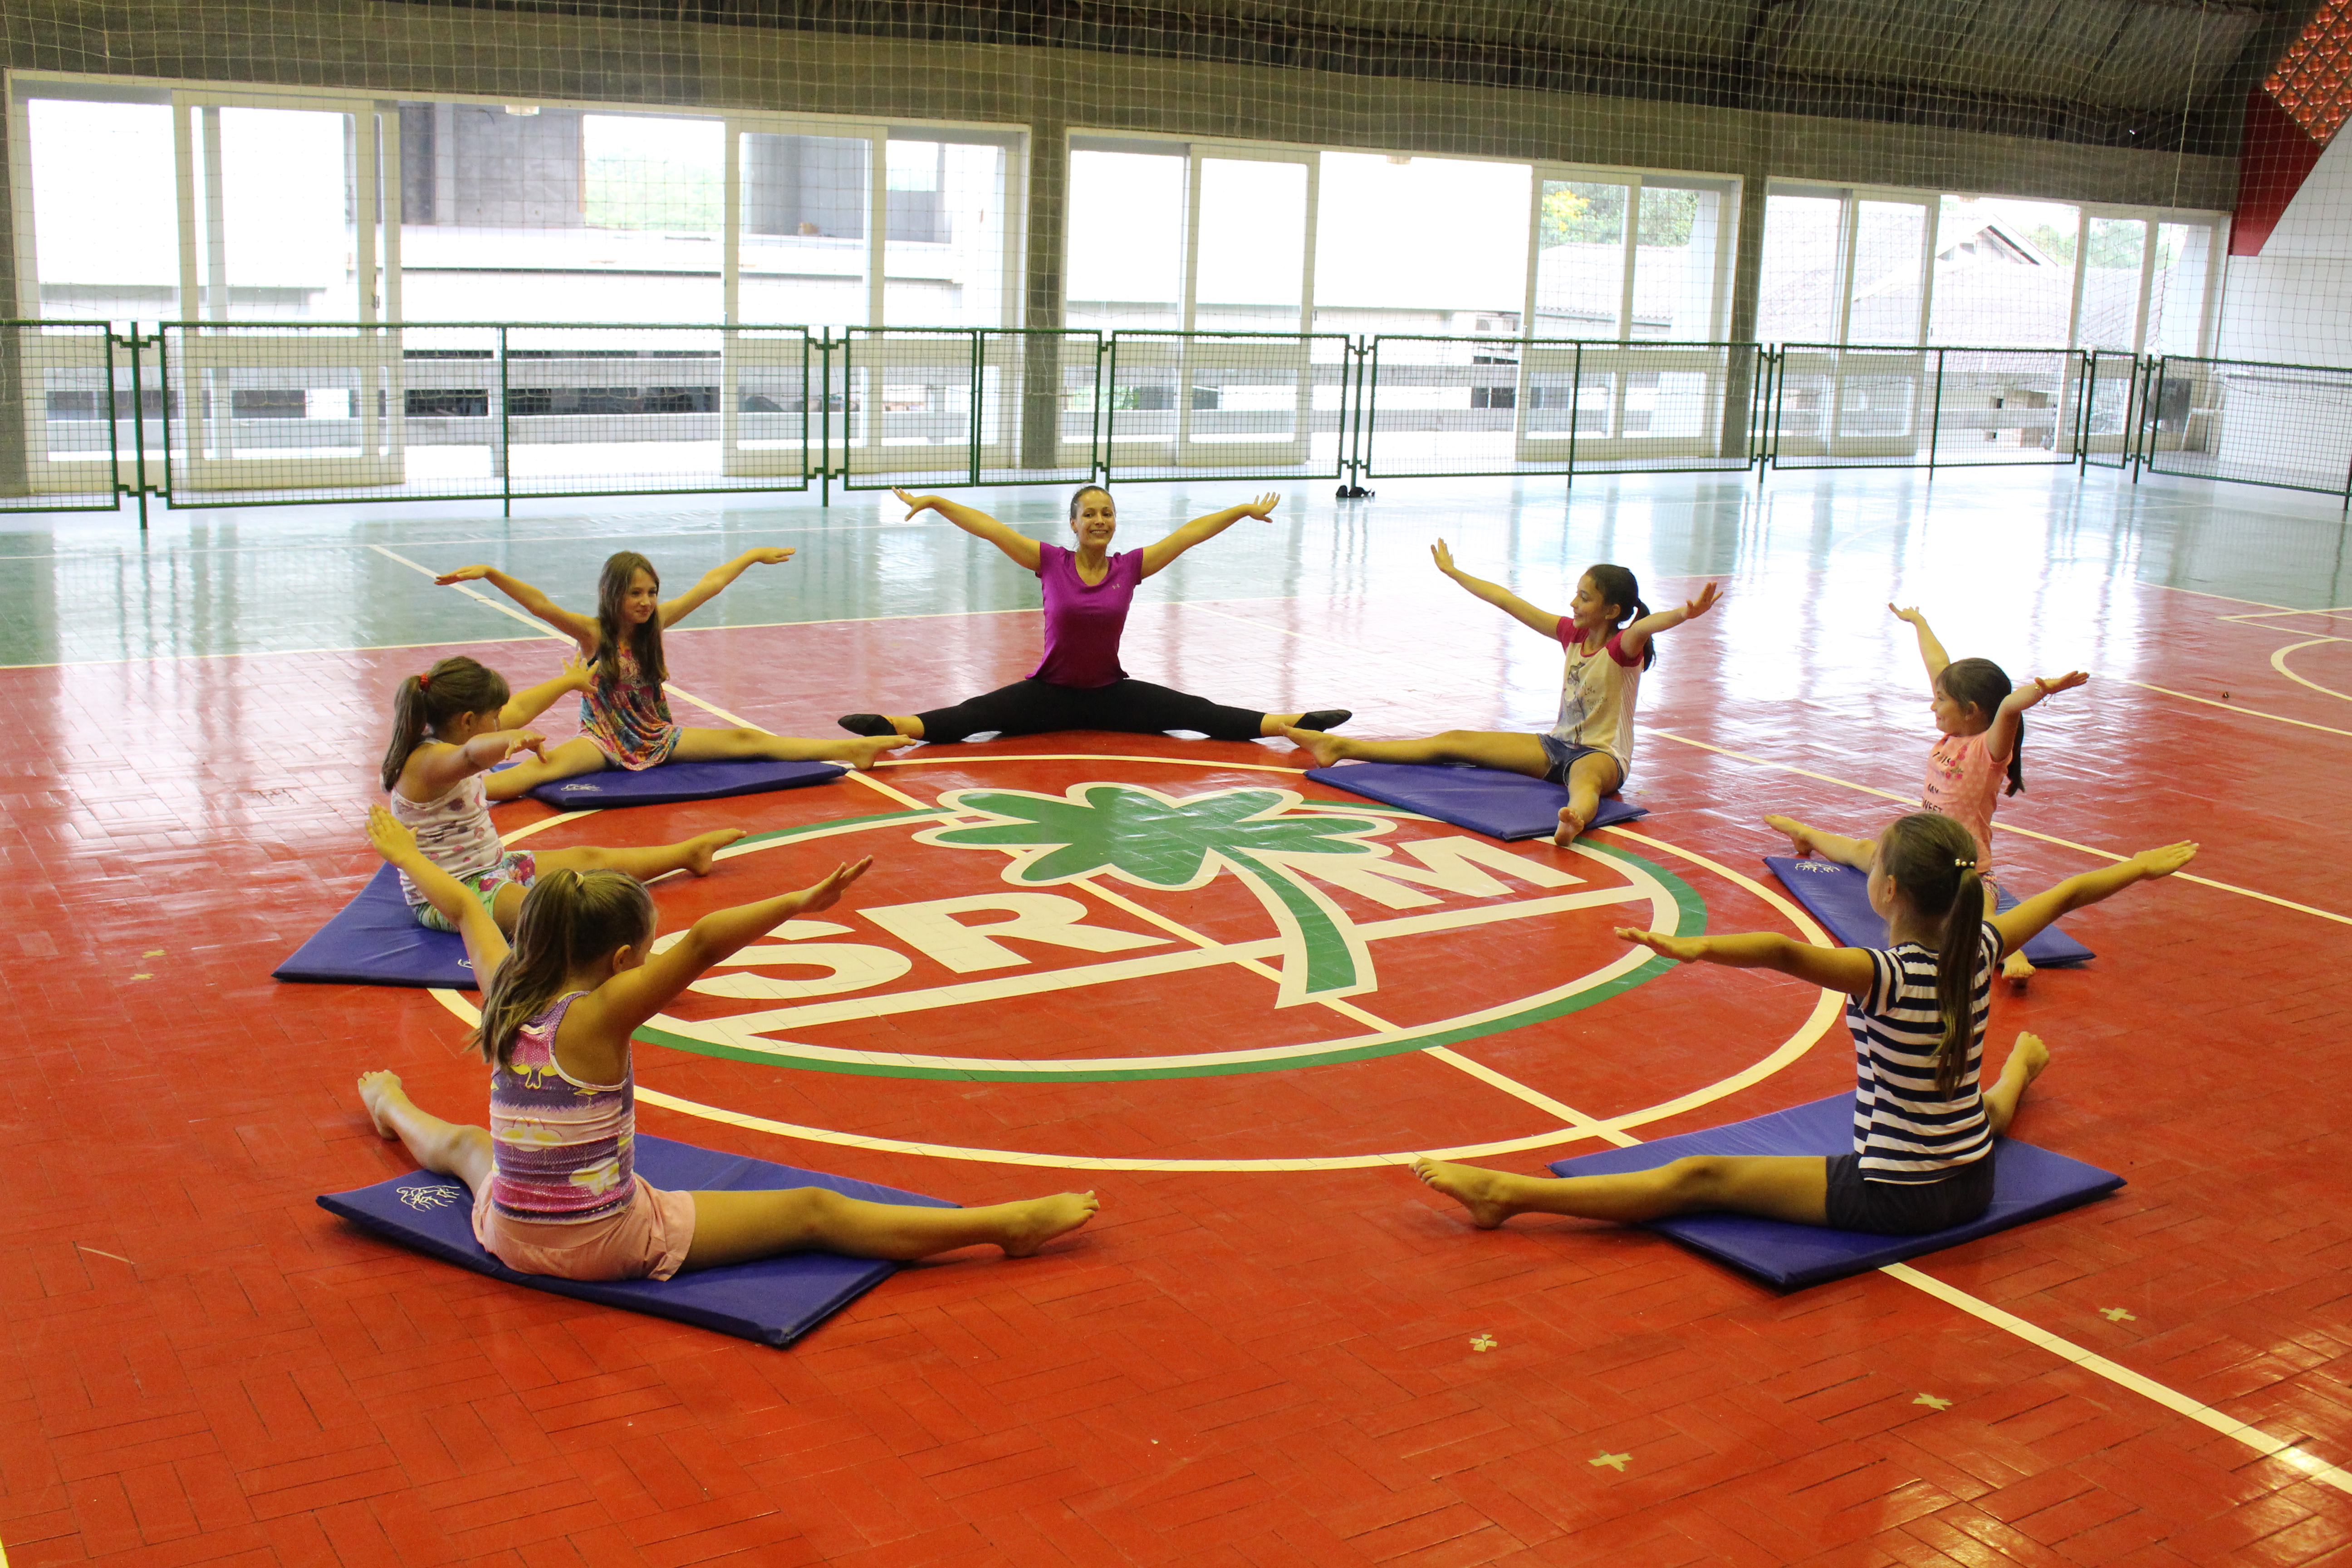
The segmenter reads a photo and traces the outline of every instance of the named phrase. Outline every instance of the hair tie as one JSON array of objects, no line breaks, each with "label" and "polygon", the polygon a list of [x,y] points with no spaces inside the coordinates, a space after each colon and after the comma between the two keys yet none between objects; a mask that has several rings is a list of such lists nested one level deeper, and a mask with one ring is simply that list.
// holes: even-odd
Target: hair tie
[{"label": "hair tie", "polygon": [[1973,858],[1956,858],[1955,862],[1956,868],[1966,869],[1971,869],[1975,868],[1977,863]]},{"label": "hair tie", "polygon": [[417,680],[421,691],[429,689],[430,671],[418,675]]}]

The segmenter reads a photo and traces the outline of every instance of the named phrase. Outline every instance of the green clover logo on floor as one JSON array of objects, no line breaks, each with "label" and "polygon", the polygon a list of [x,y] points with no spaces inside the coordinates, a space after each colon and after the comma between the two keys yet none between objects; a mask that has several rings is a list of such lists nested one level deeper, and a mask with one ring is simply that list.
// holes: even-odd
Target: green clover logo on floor
[{"label": "green clover logo on floor", "polygon": [[984,819],[940,826],[917,835],[919,841],[944,847],[1022,850],[1004,879],[1019,886],[1053,887],[1105,873],[1133,885],[1170,890],[1193,890],[1229,872],[1247,887],[1272,917],[1283,943],[1278,1006],[1368,992],[1376,985],[1368,952],[1347,916],[1317,887],[1291,868],[1296,858],[1379,854],[1367,838],[1388,832],[1392,824],[1377,818],[1298,810],[1304,798],[1290,790],[1259,787],[1220,790],[1181,798],[1131,784],[1095,782],[1073,786],[1061,795],[1003,789],[961,790],[940,796],[940,805]]}]

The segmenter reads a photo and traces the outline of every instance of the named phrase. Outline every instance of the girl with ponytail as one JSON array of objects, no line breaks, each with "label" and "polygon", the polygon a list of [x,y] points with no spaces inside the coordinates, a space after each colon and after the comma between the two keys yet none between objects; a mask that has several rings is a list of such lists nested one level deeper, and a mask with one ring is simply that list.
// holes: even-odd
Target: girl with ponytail
[{"label": "girl with ponytail", "polygon": [[[1999,894],[1993,879],[1992,817],[1999,799],[2022,790],[2023,712],[2053,695],[2084,684],[2090,676],[2078,670],[2014,687],[1996,663],[1979,657],[1951,660],[1918,609],[1888,605],[1888,609],[1913,627],[1930,683],[1931,708],[1939,736],[1930,751],[1921,804],[1959,822],[1972,838],[1990,910]],[[1798,855],[1868,869],[1873,841],[1820,830],[1785,816],[1767,816],[1767,825],[1789,836]],[[2012,951],[2002,969],[2013,987],[2022,987],[2034,970],[2021,951]]]},{"label": "girl with ponytail", "polygon": [[[470,658],[457,655],[403,680],[395,695],[393,736],[380,771],[393,817],[414,836],[423,858],[460,884],[503,931],[514,929],[527,889],[540,872],[560,869],[610,869],[645,879],[681,868],[706,875],[717,849],[742,836],[741,830],[717,831],[670,846],[625,849],[583,847],[538,853],[507,851],[488,815],[488,771],[520,752],[544,758],[543,736],[525,726],[561,697],[587,684],[588,667],[577,658],[567,659],[562,675],[512,697],[504,678]],[[402,888],[419,923],[441,931],[457,930],[404,871]]]},{"label": "girl with ponytail", "polygon": [[562,608],[534,585],[486,564],[467,565],[436,577],[440,585],[484,580],[575,643],[593,672],[581,685],[580,736],[500,773],[490,786],[492,799],[511,799],[549,782],[614,767],[638,771],[668,762],[761,759],[838,762],[867,771],[881,754],[910,743],[895,736],[879,739],[817,740],[782,736],[747,727],[719,729],[680,727],[667,703],[663,632],[708,602],[753,565],[782,563],[796,552],[789,547],[755,549],[709,571],[689,590],[662,600],[658,574],[644,554],[625,551],[610,556],[601,571],[594,616]]},{"label": "girl with ponytail", "polygon": [[1628,1173],[1550,1180],[1423,1159],[1415,1167],[1423,1182],[1464,1204],[1476,1225],[1488,1228],[1522,1211],[1634,1223],[1709,1208],[1877,1234],[1919,1235],[1970,1222],[1990,1204],[1996,1146],[2049,1054],[2038,1037],[2021,1032],[1993,1088],[1980,1090],[1979,1071],[1994,971],[2001,959],[2065,913],[2181,869],[2198,851],[2195,843],[2180,842],[2069,879],[1988,919],[1975,842],[1959,822],[1937,813],[1901,817],[1871,846],[1869,900],[1889,926],[1890,946],[1881,950],[1812,946],[1773,932],[1695,937],[1622,928],[1617,936],[1676,962],[1774,970],[1807,984],[1848,994],[1847,1020],[1857,1051],[1853,1150],[1831,1156],[1699,1156]]},{"label": "girl with ponytail", "polygon": [[369,817],[370,840],[462,932],[484,995],[475,1042],[491,1067],[489,1126],[453,1124],[418,1108],[391,1071],[363,1074],[358,1089],[381,1137],[400,1142],[425,1169],[462,1180],[474,1194],[473,1231],[487,1251],[516,1270],[577,1279],[668,1279],[677,1273],[805,1249],[904,1260],[986,1242],[1019,1257],[1086,1223],[1097,1207],[1093,1194],[1066,1194],[978,1208],[939,1208],[856,1201],[823,1188],[677,1193],[654,1188],[635,1173],[632,1034],[708,970],[793,918],[830,908],[870,864],[842,865],[814,887],[709,914],[671,939],[655,941],[655,909],[641,884],[612,870],[559,870],[542,876],[524,899],[512,948],[468,889],[436,868],[392,815],[379,807]]},{"label": "girl with ponytail", "polygon": [[1440,539],[1432,549],[1438,570],[1475,596],[1496,606],[1566,649],[1567,660],[1558,721],[1546,735],[1453,729],[1419,741],[1367,742],[1343,738],[1305,725],[1286,731],[1325,767],[1344,759],[1407,763],[1481,766],[1541,778],[1566,785],[1570,798],[1559,814],[1553,843],[1570,845],[1591,822],[1603,795],[1616,794],[1627,780],[1633,746],[1633,719],[1640,676],[1655,659],[1654,636],[1706,614],[1721,595],[1712,581],[1682,605],[1654,614],[1641,598],[1634,574],[1619,564],[1596,563],[1580,578],[1567,616],[1538,608],[1507,588],[1457,569],[1445,542]]}]

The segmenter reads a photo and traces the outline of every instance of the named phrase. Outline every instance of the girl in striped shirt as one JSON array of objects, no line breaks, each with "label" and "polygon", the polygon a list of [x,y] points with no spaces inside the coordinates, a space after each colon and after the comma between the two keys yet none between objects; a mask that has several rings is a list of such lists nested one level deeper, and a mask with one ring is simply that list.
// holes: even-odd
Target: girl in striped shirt
[{"label": "girl in striped shirt", "polygon": [[450,1123],[417,1107],[391,1071],[362,1074],[358,1091],[381,1136],[400,1142],[423,1168],[463,1181],[474,1194],[473,1232],[487,1251],[517,1271],[578,1279],[653,1279],[801,1250],[906,1260],[986,1242],[1019,1257],[1086,1223],[1097,1206],[1091,1192],[963,1209],[871,1203],[814,1187],[750,1191],[675,1192],[654,1188],[634,1171],[633,1033],[707,971],[795,917],[828,909],[870,864],[844,865],[812,888],[709,914],[668,942],[656,942],[653,901],[635,879],[607,870],[547,872],[525,897],[512,950],[476,898],[418,851],[415,836],[380,806],[370,813],[370,841],[462,932],[484,995],[474,1041],[492,1068],[488,1127]]},{"label": "girl in striped shirt", "polygon": [[2021,1033],[1994,1087],[1979,1090],[1979,1070],[1992,974],[2003,957],[2065,913],[2181,868],[2198,851],[2195,843],[2180,842],[2066,880],[1988,919],[1975,840],[1959,821],[1926,812],[1891,823],[1872,847],[1869,900],[1889,925],[1891,946],[1882,950],[1816,947],[1773,932],[1686,938],[1625,927],[1617,935],[1679,963],[1703,961],[1738,968],[1768,968],[1848,995],[1847,1020],[1858,1052],[1853,1151],[1830,1156],[1690,1156],[1640,1173],[1547,1180],[1423,1158],[1414,1167],[1423,1182],[1462,1203],[1482,1229],[1526,1211],[1633,1223],[1698,1210],[1729,1210],[1797,1223],[1891,1235],[1924,1234],[1970,1222],[1990,1204],[1995,1141],[2006,1129],[2049,1053],[2035,1035]]}]

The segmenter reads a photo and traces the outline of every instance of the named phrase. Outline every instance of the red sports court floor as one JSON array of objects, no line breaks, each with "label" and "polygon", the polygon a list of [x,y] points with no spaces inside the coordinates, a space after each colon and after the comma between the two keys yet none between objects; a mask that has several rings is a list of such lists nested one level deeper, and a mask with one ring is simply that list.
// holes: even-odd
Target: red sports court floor
[{"label": "red sports court floor", "polygon": [[[2352,1228],[2344,1162],[2352,614],[2157,585],[2149,523],[2084,530],[2062,513],[2073,487],[1918,489],[1853,475],[1712,502],[1731,522],[1668,542],[1676,480],[1427,518],[1392,499],[1372,529],[1309,497],[1309,567],[1259,592],[1145,592],[1127,643],[1130,669],[1234,701],[1354,705],[1361,734],[1549,721],[1559,656],[1426,571],[1425,533],[1548,603],[1598,552],[1633,562],[1662,605],[1714,564],[1731,593],[1716,616],[1666,636],[1643,696],[1633,794],[1653,816],[1582,855],[1518,845],[1524,875],[1399,882],[1326,887],[1360,935],[1369,987],[1281,1007],[1272,920],[1233,878],[1177,892],[1104,875],[1061,889],[1099,952],[1031,941],[959,947],[938,900],[1002,898],[1003,856],[920,842],[947,791],[1290,789],[1345,809],[1286,748],[1084,734],[916,752],[866,783],[558,822],[524,842],[647,841],[730,823],[784,834],[658,896],[666,922],[811,878],[837,852],[878,856],[816,963],[731,970],[844,990],[683,998],[676,1015],[737,1055],[651,1044],[637,1058],[647,1131],[975,1202],[1092,1184],[1100,1219],[1037,1260],[965,1258],[903,1271],[786,1352],[509,1288],[408,1256],[331,1220],[311,1198],[402,1171],[356,1104],[355,1074],[391,1066],[428,1107],[478,1114],[483,1080],[450,1008],[425,992],[276,984],[268,973],[371,869],[359,833],[395,678],[460,647],[528,679],[556,654],[480,605],[478,642],[0,669],[12,922],[0,1164],[0,1535],[8,1563],[2291,1563],[2352,1560]],[[1887,1272],[1780,1298],[1642,1232],[1539,1220],[1478,1234],[1396,1163],[1411,1150],[1495,1144],[1514,1169],[1574,1152],[1754,1114],[1850,1085],[1850,1050],[1820,994],[1758,974],[1678,969],[1565,1015],[1515,1023],[1513,1007],[1618,961],[1609,925],[1696,898],[1712,929],[1793,929],[1759,863],[1767,809],[1867,829],[1914,791],[1930,727],[1915,655],[1884,601],[1924,604],[1953,652],[2095,679],[2030,719],[2026,793],[2001,809],[2003,868],[2032,885],[2184,835],[2206,846],[2187,875],[2069,918],[2099,960],[1996,1001],[1994,1053],[2032,1027],[2056,1053],[2016,1131],[2129,1177],[2115,1198]],[[835,713],[961,696],[1025,670],[1036,619],[941,588],[856,619],[674,633],[672,675],[687,698],[776,730],[823,733]],[[1450,1046],[1364,1053],[1348,1043],[1470,1019]],[[655,553],[682,574],[717,551],[684,531]],[[1537,549],[1517,531],[1544,504],[1561,534]],[[1454,830],[1402,822],[1382,841],[1425,845]],[[828,534],[811,546],[844,557],[887,540]],[[500,809],[509,832],[552,818],[528,803]],[[2129,506],[2201,505],[2188,486]]]}]

